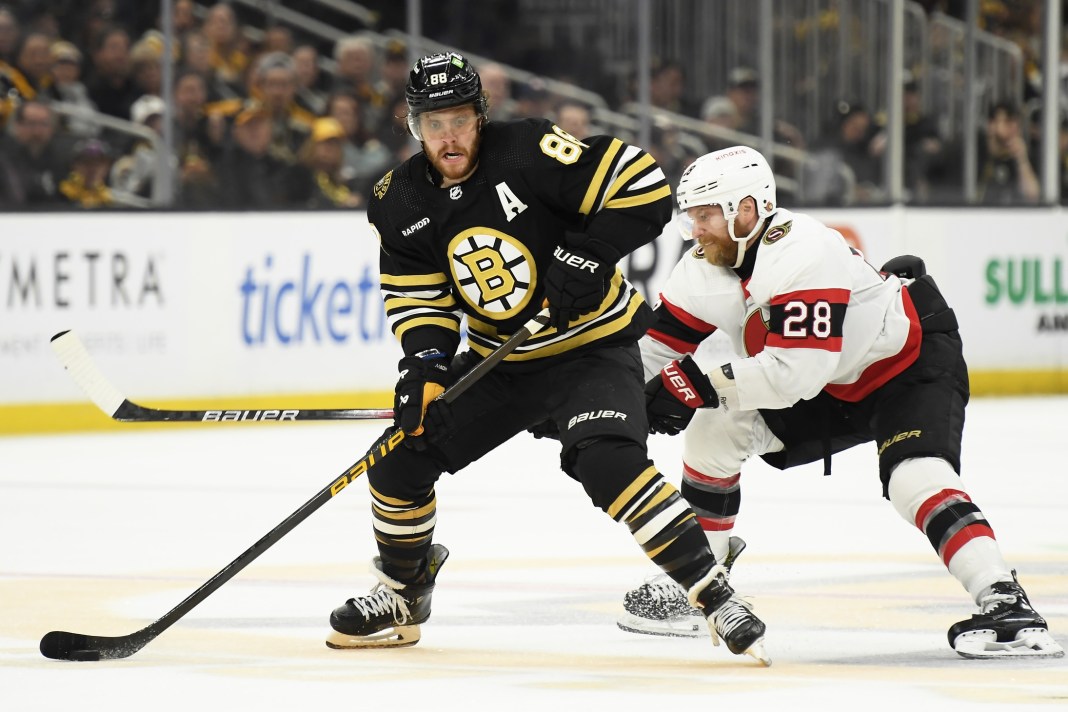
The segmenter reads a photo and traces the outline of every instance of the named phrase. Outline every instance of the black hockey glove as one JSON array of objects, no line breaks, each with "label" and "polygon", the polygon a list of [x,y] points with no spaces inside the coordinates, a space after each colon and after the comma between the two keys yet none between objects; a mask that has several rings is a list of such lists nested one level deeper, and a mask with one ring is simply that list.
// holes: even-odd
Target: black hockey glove
[{"label": "black hockey glove", "polygon": [[440,400],[435,401],[444,391],[450,380],[450,360],[448,355],[436,349],[429,349],[401,359],[398,365],[400,376],[395,388],[394,415],[395,424],[409,436],[404,442],[417,450],[425,449],[426,442],[419,436],[423,435],[425,426],[429,426],[435,438],[442,437],[448,431],[451,417],[447,404]]},{"label": "black hockey glove", "polygon": [[650,432],[675,435],[683,431],[693,417],[696,408],[702,407],[715,408],[719,406],[718,395],[710,380],[688,354],[680,361],[674,360],[668,363],[660,373],[649,380],[645,387],[646,405]]},{"label": "black hockey glove", "polygon": [[566,232],[565,237],[566,246],[555,248],[553,258],[545,273],[545,295],[550,309],[549,325],[559,331],[566,330],[570,322],[598,308],[606,296],[620,254],[604,242],[592,240],[584,233]]}]

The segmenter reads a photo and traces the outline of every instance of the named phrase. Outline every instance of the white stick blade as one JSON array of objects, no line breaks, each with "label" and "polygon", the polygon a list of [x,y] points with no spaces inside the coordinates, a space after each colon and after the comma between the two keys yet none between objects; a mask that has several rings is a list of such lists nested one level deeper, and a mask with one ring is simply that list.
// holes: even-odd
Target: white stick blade
[{"label": "white stick blade", "polygon": [[72,331],[64,331],[52,337],[51,346],[62,364],[78,384],[98,407],[110,416],[114,415],[126,398],[112,385],[98,369],[80,340]]}]

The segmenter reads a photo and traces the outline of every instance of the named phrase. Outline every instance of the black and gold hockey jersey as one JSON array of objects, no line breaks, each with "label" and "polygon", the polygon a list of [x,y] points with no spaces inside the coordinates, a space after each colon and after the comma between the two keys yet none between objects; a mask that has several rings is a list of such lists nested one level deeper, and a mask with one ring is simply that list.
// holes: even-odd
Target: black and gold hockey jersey
[{"label": "black and gold hockey jersey", "polygon": [[[557,246],[563,246],[565,231],[583,232],[625,255],[658,236],[671,215],[670,186],[652,157],[643,150],[606,135],[580,141],[545,120],[529,119],[511,122],[488,122],[482,130],[477,170],[465,182],[445,189],[432,183],[430,162],[422,152],[385,175],[373,188],[367,213],[371,228],[381,242],[380,279],[388,321],[407,355],[431,347],[452,353],[459,343],[461,316],[466,314],[470,349],[486,356],[540,310],[544,299],[541,278]],[[651,322],[650,308],[617,268],[601,306],[572,323],[564,334],[549,327],[528,340],[505,360],[514,367],[588,346],[636,342]]]}]

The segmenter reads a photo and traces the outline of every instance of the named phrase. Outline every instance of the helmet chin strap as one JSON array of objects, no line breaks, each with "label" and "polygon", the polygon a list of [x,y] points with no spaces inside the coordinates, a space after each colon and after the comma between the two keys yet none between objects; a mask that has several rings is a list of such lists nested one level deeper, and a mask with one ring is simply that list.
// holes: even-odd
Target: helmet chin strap
[{"label": "helmet chin strap", "polygon": [[728,235],[738,244],[738,253],[736,261],[732,268],[737,269],[742,265],[748,241],[758,233],[764,221],[758,219],[754,227],[748,234],[743,237],[736,236],[734,227],[737,214],[728,218],[727,223]]}]

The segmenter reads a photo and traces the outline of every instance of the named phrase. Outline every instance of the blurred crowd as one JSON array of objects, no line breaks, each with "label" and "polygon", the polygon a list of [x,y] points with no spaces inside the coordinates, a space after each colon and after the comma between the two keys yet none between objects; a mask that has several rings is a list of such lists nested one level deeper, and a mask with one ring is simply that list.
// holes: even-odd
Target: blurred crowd
[{"label": "blurred crowd", "polygon": [[[173,95],[169,97],[174,133],[174,206],[189,209],[247,209],[362,206],[370,187],[386,170],[414,150],[396,117],[409,67],[406,47],[398,44],[382,53],[361,36],[342,39],[332,48],[337,74],[329,77],[320,70],[320,49],[313,44],[297,44],[287,28],[272,27],[254,44],[246,38],[231,5],[213,5],[198,19],[192,0],[175,0],[173,23],[175,34]],[[0,206],[57,209],[67,206],[147,205],[159,176],[156,141],[105,127],[69,107],[78,106],[133,123],[161,136],[167,101],[162,88],[164,42],[158,17],[146,16],[141,3],[112,0],[52,0],[0,6]]]},{"label": "blurred crowd", "polygon": [[[247,32],[231,5],[174,0],[173,94],[163,96],[164,43],[157,2],[120,0],[8,0],[0,6],[0,209],[56,209],[151,205],[162,174],[171,183],[173,207],[188,209],[250,209],[361,207],[371,186],[387,170],[419,148],[405,132],[403,91],[409,67],[408,47],[397,41],[377,43],[358,33],[329,44],[305,41],[280,24]],[[1000,101],[991,108],[978,138],[977,196],[982,204],[1026,204],[1040,201],[1037,156],[1041,122],[1038,0],[983,1],[983,24],[1025,48],[1027,91],[1022,102]],[[886,201],[884,174],[887,134],[880,115],[845,96],[823,132],[807,136],[781,117],[773,120],[774,141],[806,151],[808,158],[790,177],[805,190],[796,197],[815,204],[868,204]],[[721,129],[759,135],[760,75],[741,65],[730,70],[722,96],[688,97],[683,63],[658,60],[650,70],[651,103],[658,109]],[[923,113],[919,81],[908,74],[904,87],[906,184],[913,202],[953,202],[961,186],[962,146],[944,138],[934,118]],[[544,115],[580,139],[601,131],[592,105],[552,92],[544,81],[513,82],[502,64],[478,66],[489,99],[491,120]],[[723,147],[714,140],[695,141],[670,120],[657,119],[648,146],[674,183],[691,160],[705,151]],[[167,109],[171,112],[175,152],[170,166],[161,168],[157,151]],[[1068,115],[1060,111],[1061,199],[1068,199]],[[130,122],[141,129],[137,134],[100,124],[92,112]],[[963,2],[922,2],[928,9],[961,14]],[[508,58],[508,54],[480,46],[478,53]],[[612,97],[618,106],[635,99],[631,95]],[[1068,69],[1068,40],[1064,40],[1062,63]]]}]

